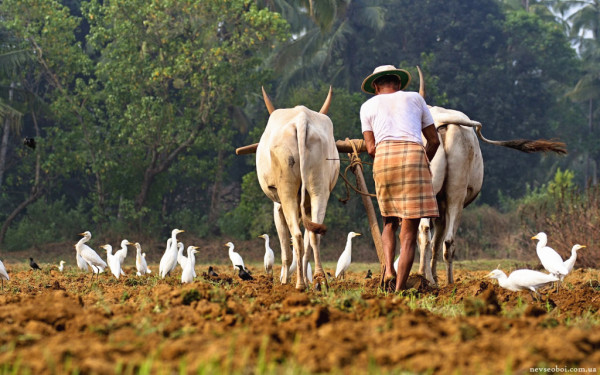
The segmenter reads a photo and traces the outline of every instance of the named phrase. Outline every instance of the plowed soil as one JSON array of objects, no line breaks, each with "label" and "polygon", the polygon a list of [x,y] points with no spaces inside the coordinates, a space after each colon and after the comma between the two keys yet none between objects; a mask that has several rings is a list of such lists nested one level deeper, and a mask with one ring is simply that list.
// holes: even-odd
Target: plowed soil
[{"label": "plowed soil", "polygon": [[136,277],[134,268],[125,268],[127,275],[119,280],[105,273],[91,284],[89,274],[70,268],[62,273],[47,266],[42,272],[7,266],[11,277],[0,294],[0,370],[28,369],[35,374],[81,372],[103,374],[145,372],[149,373],[198,372],[213,368],[222,372],[257,373],[293,368],[313,373],[362,373],[407,370],[414,373],[473,374],[526,373],[537,367],[555,368],[564,373],[582,368],[591,373],[600,367],[600,286],[598,270],[577,270],[568,276],[561,290],[544,290],[542,301],[536,301],[526,292],[515,293],[500,289],[495,281],[484,278],[486,271],[456,271],[457,283],[434,288],[417,275],[410,276],[411,290],[401,295],[384,292],[378,288],[378,275],[366,280],[363,274],[349,272],[345,281],[330,280],[328,291],[297,292],[291,285],[282,285],[254,268],[255,280],[243,282],[227,266],[216,267],[220,277],[208,278],[205,266],[197,266],[198,277],[194,283],[182,285],[179,278],[180,271],[164,280],[151,277]]}]

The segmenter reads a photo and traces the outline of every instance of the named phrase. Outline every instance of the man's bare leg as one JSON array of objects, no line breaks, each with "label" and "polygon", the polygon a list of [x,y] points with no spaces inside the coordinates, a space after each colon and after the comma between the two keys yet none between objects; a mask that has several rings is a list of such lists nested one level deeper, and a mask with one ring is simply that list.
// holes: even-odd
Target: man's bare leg
[{"label": "man's bare leg", "polygon": [[393,265],[396,243],[396,234],[399,224],[399,218],[395,217],[383,217],[383,229],[381,238],[382,242],[382,245],[385,257],[385,271],[384,280],[389,280],[397,275],[396,274]]},{"label": "man's bare leg", "polygon": [[420,219],[402,219],[402,224],[400,232],[400,238],[401,248],[396,285],[396,291],[398,291],[406,289],[406,283],[413,264]]}]

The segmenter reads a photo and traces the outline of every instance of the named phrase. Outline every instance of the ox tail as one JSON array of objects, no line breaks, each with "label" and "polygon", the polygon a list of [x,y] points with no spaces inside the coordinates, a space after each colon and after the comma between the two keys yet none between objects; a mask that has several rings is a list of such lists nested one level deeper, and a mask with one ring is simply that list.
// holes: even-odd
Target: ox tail
[{"label": "ox tail", "polygon": [[307,119],[299,122],[296,129],[297,133],[299,156],[299,164],[301,179],[301,195],[300,208],[304,227],[309,231],[322,235],[326,233],[327,228],[324,224],[314,223],[306,213],[305,205],[306,197],[306,173],[305,169],[306,167],[305,163],[306,159],[307,145],[306,139],[307,139],[308,126]]},{"label": "ox tail", "polygon": [[[476,121],[466,120],[460,120],[462,121],[453,122],[453,124],[465,126],[474,128],[479,139],[486,143],[518,150],[526,153],[547,152],[552,152],[563,155],[567,154],[566,143],[555,140],[547,140],[543,139],[535,140],[520,139],[504,141],[496,141],[487,139],[483,136],[481,131],[482,127],[482,124]],[[450,124],[441,124],[438,126],[444,126]]]}]

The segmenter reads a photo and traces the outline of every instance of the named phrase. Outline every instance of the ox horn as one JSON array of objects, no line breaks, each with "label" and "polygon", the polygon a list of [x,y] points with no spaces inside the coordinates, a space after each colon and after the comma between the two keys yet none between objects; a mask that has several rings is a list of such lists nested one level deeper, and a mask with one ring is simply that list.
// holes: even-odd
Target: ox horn
[{"label": "ox horn", "polygon": [[331,102],[332,92],[332,88],[331,85],[327,97],[322,107],[319,112],[319,113],[324,114],[326,115],[329,109]]},{"label": "ox horn", "polygon": [[275,108],[272,103],[265,91],[264,86],[260,88],[262,88],[263,98],[267,109],[270,115],[275,109]]},{"label": "ox horn", "polygon": [[419,66],[417,66],[417,68],[419,76],[420,84],[419,89],[419,93],[422,97],[424,100],[426,95],[424,77],[423,79],[423,74]]}]

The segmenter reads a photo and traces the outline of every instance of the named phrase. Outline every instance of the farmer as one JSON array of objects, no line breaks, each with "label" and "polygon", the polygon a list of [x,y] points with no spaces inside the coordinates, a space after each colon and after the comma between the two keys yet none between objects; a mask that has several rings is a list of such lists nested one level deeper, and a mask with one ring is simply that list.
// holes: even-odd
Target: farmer
[{"label": "farmer", "polygon": [[[389,65],[376,67],[372,74],[365,78],[362,84],[362,91],[376,95],[361,105],[360,115],[363,135],[369,155],[374,158],[373,173],[378,203],[383,219],[382,243],[385,256],[385,268],[384,281],[387,285],[395,278],[393,263],[396,244],[396,233],[401,221],[400,241],[401,251],[395,288],[396,292],[407,288],[406,284],[414,258],[419,223],[421,218],[439,217],[438,208],[432,184],[432,177],[429,167],[429,161],[433,158],[440,143],[432,116],[424,100],[417,92],[402,92],[412,78],[407,71]],[[426,138],[426,146],[423,145],[421,134]]]}]

